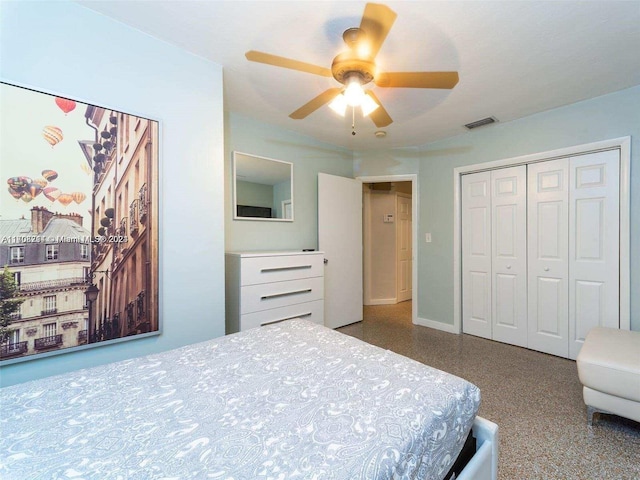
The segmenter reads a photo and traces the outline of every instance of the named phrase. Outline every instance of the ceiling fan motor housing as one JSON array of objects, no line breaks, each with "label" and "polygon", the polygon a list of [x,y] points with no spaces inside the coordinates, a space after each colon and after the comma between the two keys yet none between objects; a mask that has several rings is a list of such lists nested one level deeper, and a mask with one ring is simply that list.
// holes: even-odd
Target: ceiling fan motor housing
[{"label": "ceiling fan motor housing", "polygon": [[352,76],[357,75],[362,86],[372,81],[375,75],[375,64],[372,57],[359,57],[355,55],[353,51],[347,51],[336,56],[333,61],[331,69],[333,77],[340,83],[345,84]]}]

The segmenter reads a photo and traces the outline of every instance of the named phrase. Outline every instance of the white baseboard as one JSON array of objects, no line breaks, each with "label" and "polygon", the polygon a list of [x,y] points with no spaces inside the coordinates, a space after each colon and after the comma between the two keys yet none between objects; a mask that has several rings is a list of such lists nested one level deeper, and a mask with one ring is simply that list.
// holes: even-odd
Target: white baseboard
[{"label": "white baseboard", "polygon": [[369,299],[368,301],[364,302],[364,305],[387,305],[394,304],[398,303],[396,298],[389,298],[387,299]]},{"label": "white baseboard", "polygon": [[455,334],[459,334],[459,333],[452,324],[448,324],[434,320],[426,319],[418,317],[416,321],[416,325],[424,326],[427,327]]}]

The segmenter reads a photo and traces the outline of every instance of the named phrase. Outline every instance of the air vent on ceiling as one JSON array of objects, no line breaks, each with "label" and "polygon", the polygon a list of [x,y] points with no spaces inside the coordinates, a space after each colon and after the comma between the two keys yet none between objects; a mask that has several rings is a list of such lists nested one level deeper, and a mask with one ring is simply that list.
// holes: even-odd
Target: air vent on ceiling
[{"label": "air vent on ceiling", "polygon": [[464,125],[468,129],[472,129],[480,127],[486,125],[490,124],[495,123],[498,121],[495,117],[487,117]]}]

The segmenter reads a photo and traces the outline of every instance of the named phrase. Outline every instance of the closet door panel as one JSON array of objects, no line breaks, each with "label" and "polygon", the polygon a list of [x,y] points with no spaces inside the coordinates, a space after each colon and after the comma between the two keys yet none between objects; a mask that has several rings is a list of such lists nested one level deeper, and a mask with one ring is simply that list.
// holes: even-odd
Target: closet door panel
[{"label": "closet door panel", "polygon": [[575,359],[590,328],[597,326],[619,328],[619,150],[611,150],[570,158],[569,257],[569,357]]},{"label": "closet door panel", "polygon": [[561,279],[545,277],[538,277],[536,286],[537,292],[537,296],[535,300],[538,315],[537,320],[537,332],[541,334],[548,335],[558,338],[566,338],[566,332],[560,331],[560,328],[565,328],[566,322],[558,320],[566,316],[565,307],[566,309],[566,284]]},{"label": "closet door panel", "polygon": [[462,176],[462,252],[462,312],[463,332],[486,338],[491,338],[491,196],[491,175],[489,171]]},{"label": "closet door panel", "polygon": [[564,357],[568,356],[568,184],[569,163],[568,159],[562,159],[527,165],[528,198],[528,348]]},{"label": "closet door panel", "polygon": [[[600,326],[604,315],[606,286],[603,282],[575,281],[575,301],[573,302],[575,312],[569,312],[574,314],[574,318],[579,320],[573,322],[573,329],[571,338],[583,343],[587,333],[593,327]],[[574,355],[570,348],[570,356],[575,357],[580,349],[578,348]]]},{"label": "closet door panel", "polygon": [[494,309],[495,319],[495,324],[499,327],[506,327],[514,329],[518,327],[518,308],[517,304],[518,288],[518,279],[516,275],[495,274],[494,292],[496,300]]},{"label": "closet door panel", "polygon": [[491,171],[492,243],[492,338],[498,341],[521,346],[527,346],[527,257],[526,244],[527,240],[526,207],[526,165]]}]

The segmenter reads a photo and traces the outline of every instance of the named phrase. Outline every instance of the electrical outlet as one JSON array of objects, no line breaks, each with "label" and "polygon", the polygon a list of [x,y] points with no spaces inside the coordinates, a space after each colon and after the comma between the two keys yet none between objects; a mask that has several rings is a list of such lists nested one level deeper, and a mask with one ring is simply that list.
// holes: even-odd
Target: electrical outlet
[{"label": "electrical outlet", "polygon": [[425,242],[427,243],[431,243],[432,241],[431,233],[425,233]]}]

